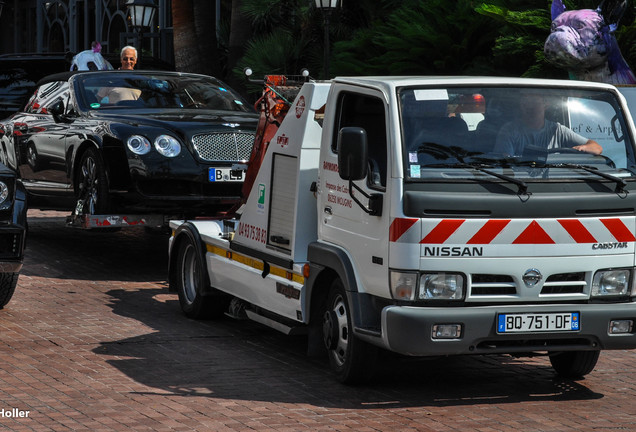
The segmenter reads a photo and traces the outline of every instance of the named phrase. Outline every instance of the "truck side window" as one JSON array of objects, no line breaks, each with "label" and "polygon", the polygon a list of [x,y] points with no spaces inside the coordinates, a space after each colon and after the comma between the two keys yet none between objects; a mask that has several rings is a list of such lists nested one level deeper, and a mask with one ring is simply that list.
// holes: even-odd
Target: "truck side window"
[{"label": "truck side window", "polygon": [[382,188],[386,187],[387,163],[387,140],[385,110],[384,104],[381,99],[366,95],[345,92],[340,95],[336,120],[335,135],[332,140],[332,150],[337,153],[337,133],[341,128],[351,126],[360,127],[366,130],[369,149],[369,171],[368,182],[371,187]]}]

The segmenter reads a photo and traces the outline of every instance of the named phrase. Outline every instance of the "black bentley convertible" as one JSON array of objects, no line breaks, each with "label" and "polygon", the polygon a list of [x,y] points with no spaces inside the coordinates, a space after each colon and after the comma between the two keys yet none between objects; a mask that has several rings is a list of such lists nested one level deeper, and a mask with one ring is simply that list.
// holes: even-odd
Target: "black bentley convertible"
[{"label": "black bentley convertible", "polygon": [[244,172],[239,164],[249,159],[258,118],[252,106],[225,84],[209,76],[161,71],[102,71],[98,72],[70,72],[48,76],[40,82],[23,110],[0,122],[0,161],[17,171],[27,190],[30,208],[69,210],[78,214],[151,213],[183,217],[212,214],[230,207],[239,199]]}]

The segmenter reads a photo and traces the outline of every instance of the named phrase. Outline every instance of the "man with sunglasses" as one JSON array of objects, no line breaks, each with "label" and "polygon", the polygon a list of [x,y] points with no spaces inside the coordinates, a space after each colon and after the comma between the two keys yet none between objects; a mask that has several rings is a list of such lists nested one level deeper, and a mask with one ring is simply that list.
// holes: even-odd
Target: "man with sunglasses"
[{"label": "man with sunglasses", "polygon": [[133,70],[135,65],[137,61],[137,50],[132,46],[125,46],[121,51],[120,58],[122,67],[121,65],[120,70]]}]

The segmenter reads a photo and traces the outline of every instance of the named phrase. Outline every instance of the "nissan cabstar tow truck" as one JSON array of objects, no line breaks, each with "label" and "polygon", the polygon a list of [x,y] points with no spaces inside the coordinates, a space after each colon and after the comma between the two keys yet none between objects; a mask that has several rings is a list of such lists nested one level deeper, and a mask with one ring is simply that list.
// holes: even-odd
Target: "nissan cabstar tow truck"
[{"label": "nissan cabstar tow truck", "polygon": [[[547,355],[557,374],[576,379],[593,371],[601,351],[636,348],[635,234],[636,184],[635,127],[623,97],[612,85],[587,82],[490,77],[344,77],[326,81],[308,81],[297,86],[296,94],[283,96],[290,83],[280,78],[267,82],[261,124],[248,170],[244,205],[231,217],[214,220],[171,220],[172,236],[169,243],[169,281],[186,315],[195,318],[228,316],[251,319],[289,334],[307,334],[310,354],[326,352],[338,381],[350,383],[369,379],[379,349],[411,356],[444,356],[474,354]],[[527,120],[527,96],[539,99],[532,126]]]}]

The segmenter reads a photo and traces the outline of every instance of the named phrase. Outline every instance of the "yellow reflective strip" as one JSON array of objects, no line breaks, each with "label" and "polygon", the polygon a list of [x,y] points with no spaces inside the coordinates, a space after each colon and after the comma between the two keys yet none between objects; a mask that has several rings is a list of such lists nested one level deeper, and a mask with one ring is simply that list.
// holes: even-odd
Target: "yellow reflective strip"
[{"label": "yellow reflective strip", "polygon": [[[270,274],[293,281],[300,284],[305,284],[305,279],[302,275],[294,273],[291,274],[291,280],[289,276],[290,272],[289,271],[280,267],[270,265]],[[237,262],[261,271],[264,269],[264,263],[260,260],[255,259],[247,256],[231,252],[231,259]],[[208,252],[227,258],[228,250],[210,244],[206,244],[206,248]]]},{"label": "yellow reflective strip", "polygon": [[213,245],[207,244],[206,247],[208,252],[221,256],[225,257],[226,255],[226,250],[224,249]]},{"label": "yellow reflective strip", "polygon": [[264,269],[264,265],[262,261],[258,260],[242,255],[234,253],[233,256],[233,260],[243,264],[261,271]]},{"label": "yellow reflective strip", "polygon": [[270,264],[270,273],[276,276],[283,278],[287,278],[287,271],[281,268],[272,266]]}]

